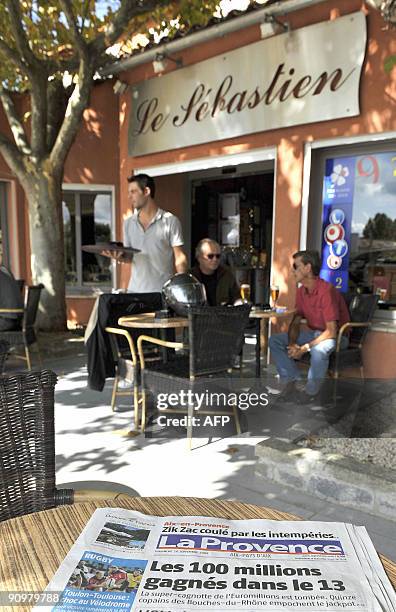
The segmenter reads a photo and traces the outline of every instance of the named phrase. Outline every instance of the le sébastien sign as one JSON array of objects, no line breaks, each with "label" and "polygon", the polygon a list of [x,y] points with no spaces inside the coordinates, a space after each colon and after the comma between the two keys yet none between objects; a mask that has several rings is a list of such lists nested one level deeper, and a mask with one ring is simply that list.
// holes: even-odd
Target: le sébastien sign
[{"label": "le s\u00e9bastien sign", "polygon": [[306,27],[254,43],[174,72],[139,83],[132,91],[132,107],[129,128],[129,155],[134,156],[199,144],[289,126],[359,115],[359,83],[366,45],[366,21],[362,11],[336,19]]}]

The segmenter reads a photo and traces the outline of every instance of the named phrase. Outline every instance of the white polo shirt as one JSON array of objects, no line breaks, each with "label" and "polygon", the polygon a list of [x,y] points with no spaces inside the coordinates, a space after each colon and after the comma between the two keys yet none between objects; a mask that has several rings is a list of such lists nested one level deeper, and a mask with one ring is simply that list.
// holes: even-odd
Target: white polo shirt
[{"label": "white polo shirt", "polygon": [[133,293],[160,292],[164,284],[174,273],[174,262],[173,247],[184,245],[180,220],[172,213],[159,209],[145,231],[139,220],[139,213],[136,212],[124,221],[124,245],[138,249],[142,252],[133,254],[131,278],[128,287],[128,291]]}]

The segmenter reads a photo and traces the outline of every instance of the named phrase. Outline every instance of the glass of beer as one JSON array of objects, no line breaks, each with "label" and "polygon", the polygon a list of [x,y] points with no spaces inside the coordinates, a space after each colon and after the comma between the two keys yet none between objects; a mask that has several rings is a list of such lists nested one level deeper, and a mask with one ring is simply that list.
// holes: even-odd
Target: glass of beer
[{"label": "glass of beer", "polygon": [[276,306],[279,296],[280,290],[278,285],[271,285],[270,289],[273,308],[274,310],[276,307]]},{"label": "glass of beer", "polygon": [[240,291],[241,298],[244,303],[249,303],[250,301],[250,285],[248,284],[241,284]]}]

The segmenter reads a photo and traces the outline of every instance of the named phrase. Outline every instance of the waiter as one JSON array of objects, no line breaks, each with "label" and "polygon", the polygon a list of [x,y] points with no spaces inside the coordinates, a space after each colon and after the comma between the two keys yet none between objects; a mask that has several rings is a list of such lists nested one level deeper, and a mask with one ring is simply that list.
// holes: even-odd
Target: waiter
[{"label": "waiter", "polygon": [[139,174],[128,177],[128,199],[134,213],[124,221],[124,246],[139,249],[140,253],[134,253],[132,257],[125,254],[114,257],[121,262],[132,262],[132,269],[127,292],[139,293],[160,292],[165,282],[176,272],[187,272],[187,258],[184,252],[181,224],[178,218],[171,213],[160,208],[154,200],[155,194],[155,184],[154,179],[146,174]]}]

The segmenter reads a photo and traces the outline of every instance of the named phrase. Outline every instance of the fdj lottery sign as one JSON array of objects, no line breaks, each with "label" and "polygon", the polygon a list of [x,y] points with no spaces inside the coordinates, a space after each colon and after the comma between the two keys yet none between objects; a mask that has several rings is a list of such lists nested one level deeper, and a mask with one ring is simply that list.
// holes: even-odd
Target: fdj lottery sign
[{"label": "fdj lottery sign", "polygon": [[161,535],[157,546],[157,550],[173,550],[177,549],[202,550],[213,552],[263,553],[272,554],[284,554],[288,555],[301,554],[345,555],[339,540],[304,540],[272,539],[259,539],[249,538],[249,540],[238,538],[223,537],[219,538],[210,536],[189,535],[188,538],[179,534]]},{"label": "fdj lottery sign", "polygon": [[323,190],[322,246],[322,265],[320,277],[332,283],[337,288],[344,292],[348,291],[348,271],[354,187],[354,177],[355,157],[327,159]]}]

